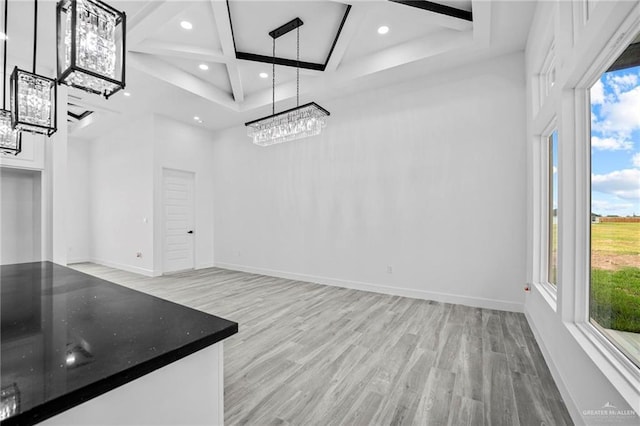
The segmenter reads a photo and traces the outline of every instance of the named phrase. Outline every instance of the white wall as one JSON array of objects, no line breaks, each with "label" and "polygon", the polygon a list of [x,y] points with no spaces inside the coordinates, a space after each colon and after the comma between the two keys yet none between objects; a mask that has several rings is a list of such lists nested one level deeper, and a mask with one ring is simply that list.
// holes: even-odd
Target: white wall
[{"label": "white wall", "polygon": [[41,243],[40,239],[41,233],[41,173],[37,171],[21,170],[4,167],[0,167],[0,264],[6,264],[41,261]]},{"label": "white wall", "polygon": [[192,172],[195,174],[195,252],[195,269],[213,267],[214,251],[214,233],[213,188],[214,178],[212,134],[208,131],[173,120],[163,116],[155,115],[154,120],[154,179],[155,185],[154,216],[155,231],[154,240],[155,256],[154,263],[155,275],[160,275],[163,271],[163,247],[162,204],[163,168]]},{"label": "white wall", "polygon": [[69,196],[68,165],[68,129],[67,122],[60,117],[67,117],[67,100],[68,86],[62,85],[57,88],[57,104],[56,108],[59,121],[56,133],[47,139],[45,143],[45,169],[44,173],[45,199],[47,214],[49,218],[48,231],[51,236],[50,249],[48,246],[46,258],[61,265],[68,265],[68,229],[73,224],[68,223]]},{"label": "white wall", "polygon": [[[147,115],[133,118],[111,133],[95,140],[87,141],[70,139],[68,153],[69,194],[68,223],[68,244],[69,262],[90,261],[146,275],[162,275],[162,169],[167,168],[195,172],[195,218],[196,222],[195,249],[195,268],[213,267],[213,202],[212,133],[162,116]],[[136,257],[137,252],[143,253],[141,258]]]},{"label": "white wall", "polygon": [[68,232],[67,236],[68,252],[68,263],[85,262],[91,260],[91,234],[92,230],[91,223],[91,177],[90,173],[91,145],[90,141],[69,138],[68,149],[68,185],[69,206],[67,212]]},{"label": "white wall", "polygon": [[321,104],[332,112],[328,125],[320,136],[264,148],[252,145],[243,126],[219,133],[214,148],[213,162],[215,195],[216,263],[221,266],[350,287],[509,310],[522,310],[525,275],[525,93],[523,54],[516,54],[386,88]]},{"label": "white wall", "polygon": [[[91,253],[95,262],[122,269],[149,275],[153,274],[153,163],[153,115],[137,116],[119,127],[109,134],[90,142],[90,169],[91,195],[90,199],[91,235]],[[143,253],[141,258],[136,257],[137,252]]]}]

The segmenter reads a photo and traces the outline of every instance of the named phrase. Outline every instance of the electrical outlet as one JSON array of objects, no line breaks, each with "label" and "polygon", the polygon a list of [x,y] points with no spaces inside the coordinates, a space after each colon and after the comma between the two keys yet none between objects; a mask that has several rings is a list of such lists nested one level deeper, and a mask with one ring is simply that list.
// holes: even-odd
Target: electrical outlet
[{"label": "electrical outlet", "polygon": [[388,265],[387,268],[387,272],[388,274],[392,274],[393,272],[393,267],[390,265]]},{"label": "electrical outlet", "polygon": [[137,258],[142,258],[142,252],[137,252],[136,255]]},{"label": "electrical outlet", "polygon": [[240,251],[239,249],[235,251],[235,253],[236,257],[240,257],[241,255],[241,249]]}]

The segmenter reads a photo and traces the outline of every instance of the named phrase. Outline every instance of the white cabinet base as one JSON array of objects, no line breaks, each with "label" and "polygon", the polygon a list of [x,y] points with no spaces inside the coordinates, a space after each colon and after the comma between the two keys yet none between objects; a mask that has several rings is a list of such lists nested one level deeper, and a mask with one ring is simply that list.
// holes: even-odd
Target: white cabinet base
[{"label": "white cabinet base", "polygon": [[219,342],[152,372],[40,423],[42,425],[86,426],[92,425],[224,425],[224,397],[223,342]]}]

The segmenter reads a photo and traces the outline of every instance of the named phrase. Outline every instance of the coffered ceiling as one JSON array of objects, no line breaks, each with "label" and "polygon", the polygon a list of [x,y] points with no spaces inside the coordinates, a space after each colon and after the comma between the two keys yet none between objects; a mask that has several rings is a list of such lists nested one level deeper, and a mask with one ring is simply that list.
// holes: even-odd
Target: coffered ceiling
[{"label": "coffered ceiling", "polygon": [[[304,23],[300,28],[300,60],[305,66],[300,72],[301,103],[332,98],[387,85],[467,62],[523,49],[536,3],[527,1],[451,0],[436,2],[453,9],[434,10],[434,4],[425,1],[397,2],[379,0],[369,1],[300,0],[290,1],[198,0],[194,1],[162,0],[133,1],[107,0],[109,4],[127,13],[127,96],[120,92],[108,100],[70,89],[73,105],[95,112],[82,119],[71,121],[71,133],[76,137],[93,138],[127,115],[146,112],[164,114],[185,122],[214,130],[230,127],[262,116],[270,112],[272,95],[272,39],[268,33],[298,16]],[[26,0],[10,0],[9,21],[9,68],[15,62],[25,66],[31,59],[33,2]],[[40,74],[53,73],[55,61],[55,1],[40,0],[38,61]],[[277,111],[295,106],[296,68],[278,64],[275,71]],[[292,64],[296,59],[296,30],[276,39],[277,63]],[[389,27],[388,34],[378,34],[378,28],[383,25]],[[191,23],[191,30],[180,26],[183,21]],[[202,117],[202,124],[193,120],[194,116]]]}]

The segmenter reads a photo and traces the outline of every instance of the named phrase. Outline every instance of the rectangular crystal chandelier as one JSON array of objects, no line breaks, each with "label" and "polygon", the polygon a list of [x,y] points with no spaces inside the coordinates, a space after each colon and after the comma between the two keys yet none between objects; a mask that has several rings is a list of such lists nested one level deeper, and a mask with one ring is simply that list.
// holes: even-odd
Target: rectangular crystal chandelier
[{"label": "rectangular crystal chandelier", "polygon": [[58,41],[57,56],[58,80],[62,83],[93,93],[103,95],[107,98],[125,87],[126,15],[99,0],[61,0],[57,6],[57,37]]},{"label": "rectangular crystal chandelier", "polygon": [[[299,106],[299,92],[300,36],[299,29],[304,23],[299,17],[294,19],[268,33],[273,40],[272,83],[272,115],[246,123],[248,136],[252,138],[253,143],[260,146],[267,146],[312,136],[318,135],[326,125],[326,117],[330,115],[328,111],[314,102]],[[296,29],[296,107],[276,114],[275,109],[275,85],[276,39],[288,33]]]},{"label": "rectangular crystal chandelier", "polygon": [[314,102],[313,102],[257,120],[246,123],[248,136],[252,138],[254,144],[262,146],[267,146],[312,136],[320,134],[322,129],[327,124],[325,119],[329,114],[329,112]]},{"label": "rectangular crystal chandelier", "polygon": [[17,155],[21,152],[21,142],[22,137],[21,133],[11,128],[11,112],[7,110],[0,110],[0,153],[4,154]]},{"label": "rectangular crystal chandelier", "polygon": [[56,80],[19,69],[15,67],[11,77],[11,117],[13,130],[22,131],[50,136],[56,132],[56,105],[57,89]]}]

